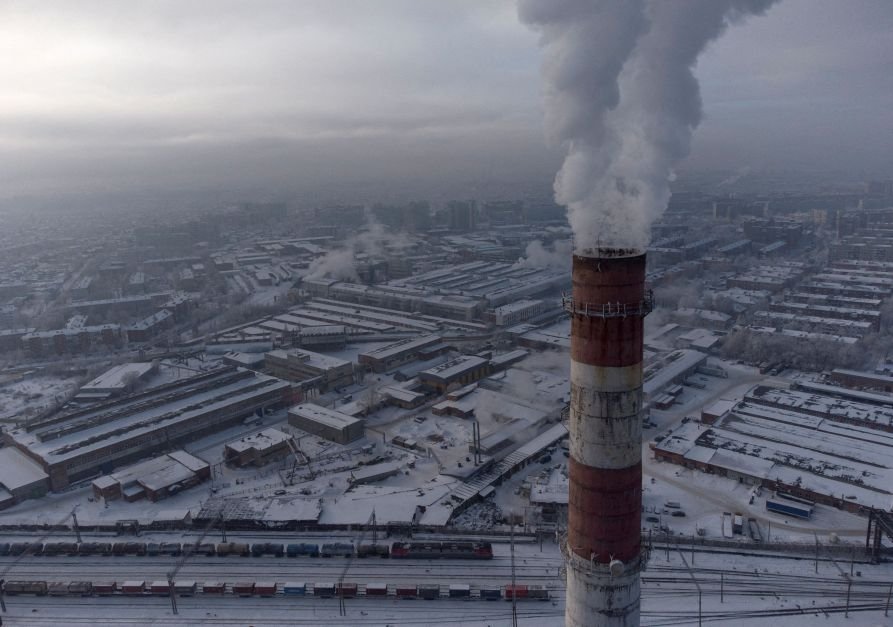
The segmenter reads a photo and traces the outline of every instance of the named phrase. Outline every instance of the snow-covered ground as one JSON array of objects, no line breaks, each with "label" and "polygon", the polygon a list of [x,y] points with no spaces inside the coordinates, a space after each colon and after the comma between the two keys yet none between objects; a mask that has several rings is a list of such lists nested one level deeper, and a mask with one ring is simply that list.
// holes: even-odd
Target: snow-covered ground
[{"label": "snow-covered ground", "polygon": [[0,387],[0,422],[12,422],[20,418],[26,417],[44,410],[58,400],[62,400],[77,387],[77,379],[71,377],[35,376],[19,381],[6,383]]}]

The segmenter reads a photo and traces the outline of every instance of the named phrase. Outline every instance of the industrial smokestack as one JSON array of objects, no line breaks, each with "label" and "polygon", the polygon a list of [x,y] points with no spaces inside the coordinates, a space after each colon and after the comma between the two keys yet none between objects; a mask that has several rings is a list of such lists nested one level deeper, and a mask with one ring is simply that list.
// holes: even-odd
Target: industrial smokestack
[{"label": "industrial smokestack", "polygon": [[569,626],[638,626],[640,611],[640,583],[642,460],[641,453],[642,401],[643,319],[651,309],[651,298],[645,287],[646,256],[636,249],[600,249],[573,256],[573,293],[563,303],[571,318],[571,379],[567,589],[565,625]]},{"label": "industrial smokestack", "polygon": [[767,10],[776,0],[518,0],[519,18],[539,33],[544,53],[546,127],[552,140],[563,147],[567,155],[555,181],[555,201],[567,207],[577,253],[573,258],[573,297],[564,304],[572,315],[571,438],[566,625],[639,625],[642,361],[643,318],[652,307],[644,289],[645,254],[652,223],[667,207],[675,166],[688,155],[693,132],[702,118],[700,91],[694,68],[700,53],[732,24]]}]

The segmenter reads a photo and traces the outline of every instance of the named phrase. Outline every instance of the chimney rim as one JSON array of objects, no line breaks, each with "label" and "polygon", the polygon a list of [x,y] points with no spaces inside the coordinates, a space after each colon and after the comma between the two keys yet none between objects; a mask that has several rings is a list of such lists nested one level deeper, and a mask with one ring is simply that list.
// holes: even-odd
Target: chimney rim
[{"label": "chimney rim", "polygon": [[598,247],[594,248],[588,248],[574,252],[574,257],[578,257],[584,259],[613,259],[637,257],[645,255],[645,251],[641,249],[633,247]]}]

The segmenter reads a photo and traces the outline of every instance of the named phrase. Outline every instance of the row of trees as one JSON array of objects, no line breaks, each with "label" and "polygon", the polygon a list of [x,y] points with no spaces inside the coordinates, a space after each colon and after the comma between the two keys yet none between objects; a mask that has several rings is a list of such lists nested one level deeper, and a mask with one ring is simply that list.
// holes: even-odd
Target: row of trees
[{"label": "row of trees", "polygon": [[830,340],[819,340],[756,332],[746,328],[741,328],[728,335],[723,343],[722,352],[723,358],[740,359],[752,363],[773,362],[782,361],[788,366],[803,370],[820,371],[836,368],[862,368],[879,357],[885,355],[891,344],[891,338],[874,337],[872,342],[868,337],[858,344],[850,345]]}]

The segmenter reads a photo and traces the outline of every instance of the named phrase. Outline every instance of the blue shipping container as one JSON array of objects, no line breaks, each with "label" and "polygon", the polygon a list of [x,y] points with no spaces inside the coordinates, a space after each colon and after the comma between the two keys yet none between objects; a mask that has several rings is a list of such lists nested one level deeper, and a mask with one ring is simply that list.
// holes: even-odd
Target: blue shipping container
[{"label": "blue shipping container", "polygon": [[784,503],[767,498],[766,505],[767,510],[804,519],[811,519],[812,508],[792,502]]}]

